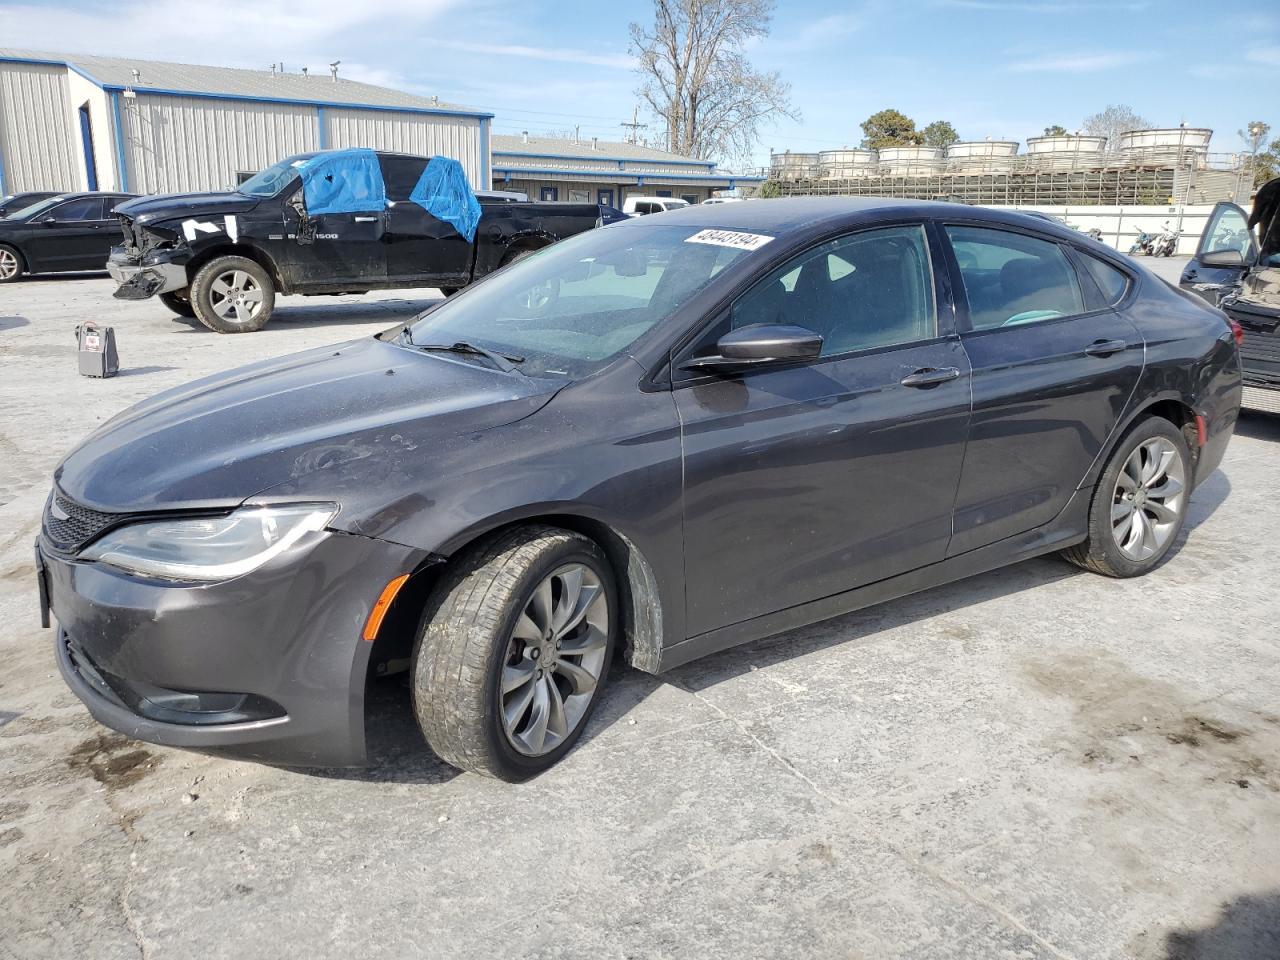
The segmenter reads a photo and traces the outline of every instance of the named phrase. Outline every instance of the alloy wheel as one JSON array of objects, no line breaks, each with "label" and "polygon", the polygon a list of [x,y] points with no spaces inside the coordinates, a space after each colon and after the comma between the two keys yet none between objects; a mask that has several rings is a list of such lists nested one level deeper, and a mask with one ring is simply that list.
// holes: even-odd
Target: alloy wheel
[{"label": "alloy wheel", "polygon": [[507,738],[517,751],[528,756],[541,756],[554,750],[579,727],[590,705],[604,667],[611,620],[607,595],[598,575],[583,563],[572,563],[557,568],[538,584],[522,609],[508,643],[498,692],[500,713]]},{"label": "alloy wheel", "polygon": [[1159,553],[1177,530],[1186,499],[1184,461],[1171,440],[1164,437],[1154,437],[1140,444],[1127,459],[1118,476],[1112,499],[1111,521],[1114,540],[1124,556],[1133,561],[1145,560]]},{"label": "alloy wheel", "polygon": [[11,279],[17,275],[19,270],[19,264],[16,256],[12,251],[5,249],[0,249],[0,280],[7,280]]},{"label": "alloy wheel", "polygon": [[236,269],[227,271],[217,276],[210,285],[211,307],[219,317],[230,322],[243,323],[250,322],[263,306],[263,291],[257,282],[248,272]]}]

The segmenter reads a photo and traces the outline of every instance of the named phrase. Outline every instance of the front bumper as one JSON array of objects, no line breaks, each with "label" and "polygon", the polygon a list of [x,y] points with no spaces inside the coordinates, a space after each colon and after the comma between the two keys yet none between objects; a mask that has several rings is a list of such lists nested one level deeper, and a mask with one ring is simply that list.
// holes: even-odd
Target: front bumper
[{"label": "front bumper", "polygon": [[365,763],[364,698],[371,645],[359,636],[372,604],[390,578],[412,571],[422,556],[421,551],[364,537],[327,532],[304,539],[294,548],[246,576],[219,583],[183,584],[139,579],[105,565],[58,558],[40,546],[52,614],[57,621],[56,658],[64,680],[99,722],[129,736],[154,743],[279,764],[306,766],[351,766]]},{"label": "front bumper", "polygon": [[134,300],[145,299],[154,295],[183,289],[188,286],[185,264],[173,262],[167,258],[165,251],[154,251],[141,257],[130,253],[125,247],[113,247],[107,262],[107,271],[119,286],[114,295],[117,299]]}]

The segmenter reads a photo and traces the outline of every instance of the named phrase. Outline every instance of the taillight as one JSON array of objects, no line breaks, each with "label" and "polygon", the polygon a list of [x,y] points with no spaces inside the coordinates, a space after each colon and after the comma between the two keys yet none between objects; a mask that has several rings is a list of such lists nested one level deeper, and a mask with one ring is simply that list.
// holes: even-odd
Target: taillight
[{"label": "taillight", "polygon": [[1244,338],[1244,331],[1241,325],[1233,318],[1228,316],[1228,322],[1235,341],[1238,347],[1242,346]]}]

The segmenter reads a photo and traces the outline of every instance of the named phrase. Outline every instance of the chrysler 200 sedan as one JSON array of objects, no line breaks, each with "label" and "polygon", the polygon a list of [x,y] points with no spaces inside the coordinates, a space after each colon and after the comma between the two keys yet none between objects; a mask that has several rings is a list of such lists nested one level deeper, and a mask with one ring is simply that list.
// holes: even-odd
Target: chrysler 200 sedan
[{"label": "chrysler 200 sedan", "polygon": [[460,768],[518,781],[546,769],[572,748],[602,694],[615,650],[640,671],[660,672],[727,647],[1051,551],[1104,576],[1140,576],[1166,559],[1185,523],[1190,493],[1222,460],[1242,396],[1237,333],[1222,313],[1073,231],[1017,214],[921,201],[799,199],[696,207],[585,233],[540,251],[382,335],[265,361],[163,393],[106,422],[57,467],[36,551],[43,598],[57,621],[56,656],[65,680],[100,722],[143,740],[293,765],[351,765],[365,762],[365,689],[373,678],[409,669],[415,717],[434,752]]}]

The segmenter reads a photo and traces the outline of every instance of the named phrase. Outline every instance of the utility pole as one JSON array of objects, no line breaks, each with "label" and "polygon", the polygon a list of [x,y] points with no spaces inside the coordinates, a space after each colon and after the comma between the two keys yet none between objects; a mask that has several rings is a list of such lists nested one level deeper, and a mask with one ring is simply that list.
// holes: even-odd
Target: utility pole
[{"label": "utility pole", "polygon": [[624,141],[633,145],[638,143],[638,131],[642,129],[647,129],[648,124],[638,122],[638,106],[633,108],[633,117],[631,122],[623,122],[619,125],[628,129],[629,133],[624,137]]}]

